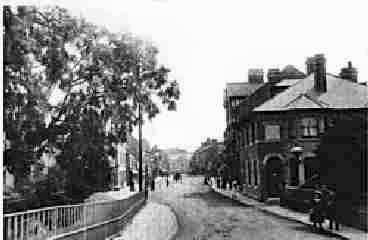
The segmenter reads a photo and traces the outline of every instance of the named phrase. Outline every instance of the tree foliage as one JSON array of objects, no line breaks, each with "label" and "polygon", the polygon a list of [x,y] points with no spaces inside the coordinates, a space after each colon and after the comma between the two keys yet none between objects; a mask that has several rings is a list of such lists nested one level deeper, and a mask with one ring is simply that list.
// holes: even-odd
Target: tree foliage
[{"label": "tree foliage", "polygon": [[[116,34],[88,22],[84,19],[71,16],[67,10],[59,7],[40,8],[25,6],[20,6],[15,9],[5,5],[3,9],[4,26],[4,127],[8,144],[5,154],[4,166],[19,180],[29,175],[31,165],[37,162],[44,152],[54,152],[61,167],[66,170],[71,189],[79,184],[72,192],[84,189],[86,185],[99,188],[105,187],[108,180],[109,159],[113,158],[116,151],[115,143],[126,140],[126,133],[131,132],[134,126],[138,124],[139,118],[137,111],[139,104],[142,108],[143,115],[150,119],[155,117],[163,106],[174,111],[180,94],[178,83],[168,79],[169,69],[164,66],[159,66],[156,59],[158,50],[153,44],[128,34]],[[50,101],[56,98],[60,101]]]}]

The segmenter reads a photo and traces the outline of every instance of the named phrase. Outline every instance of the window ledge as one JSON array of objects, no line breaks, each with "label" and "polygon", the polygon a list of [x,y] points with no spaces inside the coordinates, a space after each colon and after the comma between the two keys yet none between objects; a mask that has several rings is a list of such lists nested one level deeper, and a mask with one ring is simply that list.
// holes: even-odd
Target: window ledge
[{"label": "window ledge", "polygon": [[318,141],[321,139],[318,137],[301,137],[297,139],[300,141]]},{"label": "window ledge", "polygon": [[262,141],[267,143],[268,142],[279,142],[282,140],[280,139],[267,139],[269,140],[266,140]]}]

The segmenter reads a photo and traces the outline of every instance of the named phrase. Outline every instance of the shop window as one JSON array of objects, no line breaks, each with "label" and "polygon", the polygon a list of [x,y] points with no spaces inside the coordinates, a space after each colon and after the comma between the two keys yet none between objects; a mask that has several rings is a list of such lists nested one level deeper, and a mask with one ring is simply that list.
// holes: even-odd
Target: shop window
[{"label": "shop window", "polygon": [[280,126],[278,125],[266,125],[265,128],[265,139],[268,140],[279,140],[280,138]]},{"label": "shop window", "polygon": [[301,129],[301,133],[302,137],[314,137],[318,136],[318,126],[317,119],[313,118],[303,118],[302,120],[301,118],[301,123],[300,127]]}]

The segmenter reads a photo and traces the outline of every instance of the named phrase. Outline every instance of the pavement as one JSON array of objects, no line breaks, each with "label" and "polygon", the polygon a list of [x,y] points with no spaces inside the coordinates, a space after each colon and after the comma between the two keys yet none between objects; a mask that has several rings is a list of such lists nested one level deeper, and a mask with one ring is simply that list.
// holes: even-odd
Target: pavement
[{"label": "pavement", "polygon": [[[301,223],[310,226],[314,225],[309,221],[309,215],[305,213],[298,212],[287,208],[276,205],[269,205],[245,196],[239,192],[228,190],[219,189],[212,185],[212,189],[216,192],[241,203],[249,206],[250,205],[264,212],[277,216]],[[328,229],[328,223],[326,220],[323,226],[326,232],[330,232],[329,233],[344,239],[360,240],[364,240],[368,239],[368,233],[358,229],[343,225],[340,225],[340,231],[332,230]]]},{"label": "pavement", "polygon": [[178,227],[175,215],[169,207],[164,205],[152,202],[148,202],[137,214],[133,219],[131,223],[126,226],[121,232],[110,237],[106,240],[169,240],[173,238],[177,231]]}]

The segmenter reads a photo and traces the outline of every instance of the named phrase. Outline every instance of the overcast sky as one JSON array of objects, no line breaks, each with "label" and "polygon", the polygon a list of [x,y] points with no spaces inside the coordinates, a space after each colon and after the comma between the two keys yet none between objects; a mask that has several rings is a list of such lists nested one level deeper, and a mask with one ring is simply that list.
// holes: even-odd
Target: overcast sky
[{"label": "overcast sky", "polygon": [[[76,15],[81,15],[95,24],[105,26],[113,32],[129,32],[153,41],[160,50],[159,61],[172,69],[171,77],[179,81],[182,93],[177,112],[165,112],[143,127],[143,134],[150,142],[162,148],[177,147],[193,150],[208,137],[222,139],[225,123],[225,115],[223,107],[223,91],[226,82],[236,82],[247,81],[247,70],[254,67],[267,69],[277,67],[281,68],[290,63],[305,72],[304,64],[306,57],[319,53],[324,53],[327,60],[327,72],[338,74],[340,68],[350,60],[359,72],[358,77],[359,81],[368,81],[368,21],[367,8],[363,1],[322,1],[318,0],[294,1],[229,1],[172,0],[88,1],[65,0],[52,2],[67,8]],[[27,1],[39,5],[51,2],[49,1]]]}]

